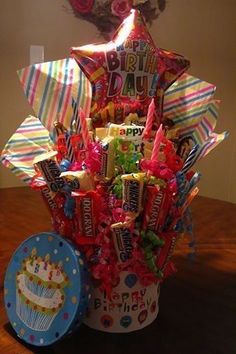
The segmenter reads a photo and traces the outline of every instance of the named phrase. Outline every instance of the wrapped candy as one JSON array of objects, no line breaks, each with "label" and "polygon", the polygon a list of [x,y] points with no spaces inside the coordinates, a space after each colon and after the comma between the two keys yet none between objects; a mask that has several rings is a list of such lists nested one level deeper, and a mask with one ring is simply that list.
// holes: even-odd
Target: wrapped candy
[{"label": "wrapped candy", "polygon": [[148,185],[146,188],[146,194],[145,207],[143,217],[143,221],[142,228],[145,230],[150,230],[154,232],[158,232],[163,228],[167,214],[171,205],[172,200],[172,196],[170,192],[167,188],[161,188],[157,185]]},{"label": "wrapped candy", "polygon": [[42,185],[39,189],[41,192],[42,197],[49,211],[52,218],[52,222],[54,230],[58,233],[62,235],[70,238],[73,239],[74,227],[73,220],[65,213],[65,209],[66,195],[61,192],[57,192],[55,193],[51,191],[47,185],[43,186]]},{"label": "wrapped candy", "polygon": [[106,178],[110,179],[110,178],[114,177],[115,171],[115,166],[114,147],[114,139],[112,136],[108,136],[101,141],[101,167],[99,173],[98,172],[99,177],[104,178],[102,179]]},{"label": "wrapped candy", "polygon": [[111,225],[111,228],[113,236],[113,240],[115,247],[118,260],[118,262],[124,262],[131,258],[132,256],[133,245],[132,244],[132,233],[130,229],[130,226],[126,223],[117,223]]},{"label": "wrapped candy", "polygon": [[52,192],[56,192],[60,190],[62,190],[65,185],[65,180],[60,176],[61,172],[59,166],[55,160],[57,153],[56,151],[51,151],[53,152],[48,152],[44,154],[41,154],[34,159],[33,163],[36,169],[40,171],[43,177],[49,188]]},{"label": "wrapped candy", "polygon": [[156,264],[157,266],[161,271],[164,277],[166,272],[174,271],[174,268],[170,269],[170,263],[169,265],[170,259],[174,251],[175,246],[177,239],[177,234],[173,233],[165,233],[167,234],[162,234],[161,236],[164,241],[164,243],[163,247],[159,249],[159,253],[156,257]]},{"label": "wrapped candy", "polygon": [[143,173],[135,173],[137,174],[132,174],[122,175],[121,177],[123,184],[123,209],[127,212],[132,214],[137,215],[141,212],[142,208],[143,191],[144,179],[145,174]]},{"label": "wrapped candy", "polygon": [[[151,285],[156,290],[157,283],[175,271],[170,260],[176,243],[182,231],[192,234],[191,221],[188,208],[198,191],[197,184],[201,175],[192,170],[195,163],[226,138],[227,133],[218,134],[214,133],[220,103],[213,98],[215,86],[184,73],[190,64],[184,57],[156,47],[143,21],[141,14],[136,9],[131,11],[109,43],[72,48],[71,54],[74,58],[33,65],[18,72],[27,98],[39,118],[28,117],[17,130],[2,151],[2,162],[34,189],[39,190],[51,216],[54,230],[76,243],[85,254],[92,277],[100,288],[112,298],[112,289],[116,287],[124,273],[128,275],[127,286],[136,278],[144,290]],[[141,323],[146,315],[141,312],[138,318]],[[193,236],[189,243],[194,247]]]},{"label": "wrapped candy", "polygon": [[87,191],[94,190],[95,188],[95,184],[93,179],[91,173],[90,173],[86,171],[72,171],[68,170],[70,171],[65,171],[60,174],[60,177],[62,177],[70,187],[73,191],[78,189],[81,191]]},{"label": "wrapped candy", "polygon": [[95,191],[89,191],[87,192],[83,192],[73,193],[73,196],[76,200],[76,214],[78,215],[77,219],[78,225],[76,235],[76,242],[79,244],[91,244],[95,243],[98,214],[98,202],[99,202],[97,194]]}]

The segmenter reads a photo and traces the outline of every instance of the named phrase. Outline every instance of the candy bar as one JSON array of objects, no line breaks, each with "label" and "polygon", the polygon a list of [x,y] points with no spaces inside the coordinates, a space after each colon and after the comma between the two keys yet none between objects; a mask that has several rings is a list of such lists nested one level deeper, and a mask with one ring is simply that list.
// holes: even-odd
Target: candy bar
[{"label": "candy bar", "polygon": [[172,255],[173,254],[177,239],[177,234],[172,232],[168,233],[165,233],[161,234],[161,238],[165,241],[164,246],[158,249],[158,253],[156,256],[156,264],[157,266],[161,271],[165,276],[165,271],[167,266],[168,266],[170,259]]},{"label": "candy bar", "polygon": [[146,189],[146,200],[144,213],[143,218],[143,223],[142,227],[146,230],[147,229],[156,232],[160,231],[162,228],[170,206],[171,200],[171,196],[169,192],[165,188],[161,188],[157,185],[148,185]]},{"label": "candy bar", "polygon": [[135,173],[133,174],[128,174],[121,176],[121,178],[123,182],[123,209],[127,212],[136,213],[134,214],[139,214],[142,209],[142,201],[143,191],[144,179],[145,173]]},{"label": "candy bar", "polygon": [[114,159],[114,138],[112,137],[107,137],[103,139],[101,144],[102,146],[101,166],[101,170],[100,171],[99,176],[103,178],[110,178],[114,177],[115,168]]},{"label": "candy bar", "polygon": [[96,138],[101,141],[103,139],[106,137],[107,137],[108,129],[109,128],[96,128],[95,131]]},{"label": "candy bar", "polygon": [[51,191],[48,186],[49,185],[44,185],[46,186],[41,187],[41,193],[44,200],[50,212],[54,212],[53,211],[59,208],[57,201],[56,193]]},{"label": "candy bar", "polygon": [[60,174],[60,177],[63,177],[69,186],[74,190],[74,189],[78,189],[81,191],[85,191],[94,190],[95,187],[94,182],[94,181],[91,174],[89,172],[85,171],[65,171]]},{"label": "candy bar", "polygon": [[126,223],[120,223],[122,222],[111,225],[111,227],[113,240],[115,247],[118,260],[119,263],[122,263],[126,261],[132,257],[132,252],[133,248],[132,243],[132,234],[129,227]]},{"label": "candy bar", "polygon": [[47,185],[40,187],[41,194],[44,201],[51,215],[53,227],[56,232],[71,239],[73,239],[74,226],[73,222],[74,221],[67,218],[64,212],[64,207],[66,198],[64,194],[60,192],[52,192]]},{"label": "candy bar", "polygon": [[78,226],[78,232],[76,236],[76,242],[80,244],[90,244],[95,242],[97,218],[98,197],[96,191],[90,191],[84,192],[72,193],[72,196],[76,198],[76,210]]},{"label": "candy bar", "polygon": [[60,176],[61,172],[57,163],[55,159],[57,152],[53,151],[45,153],[44,153],[35,158],[33,162],[34,166],[40,171],[46,182],[52,192],[56,192],[60,190],[64,187],[65,183],[64,179]]}]

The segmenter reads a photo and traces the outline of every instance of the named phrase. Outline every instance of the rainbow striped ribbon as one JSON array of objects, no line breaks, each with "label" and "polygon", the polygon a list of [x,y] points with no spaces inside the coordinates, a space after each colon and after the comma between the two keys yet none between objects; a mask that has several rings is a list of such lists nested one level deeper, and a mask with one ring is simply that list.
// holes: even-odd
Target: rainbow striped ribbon
[{"label": "rainbow striped ribbon", "polygon": [[[23,122],[9,140],[5,146],[1,154],[1,161],[5,167],[7,167],[19,178],[25,183],[30,184],[32,178],[35,174],[33,163],[34,158],[38,155],[46,152],[52,149],[53,146],[47,130],[42,124],[39,119],[32,116],[30,116],[23,121]],[[38,182],[42,181],[39,177]]]},{"label": "rainbow striped ribbon", "polygon": [[73,58],[68,58],[60,60],[32,65],[18,71],[19,78],[26,96],[35,113],[52,135],[53,131],[53,123],[57,121],[61,122],[67,129],[70,128],[70,124],[72,113],[71,100],[73,96],[78,106],[82,107],[86,113],[86,116],[89,116],[91,103],[92,92],[90,83]]}]

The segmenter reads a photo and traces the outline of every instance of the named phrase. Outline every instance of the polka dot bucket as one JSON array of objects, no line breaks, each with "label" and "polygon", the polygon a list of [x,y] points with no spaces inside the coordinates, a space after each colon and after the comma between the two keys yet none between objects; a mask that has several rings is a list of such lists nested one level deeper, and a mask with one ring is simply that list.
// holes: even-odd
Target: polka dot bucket
[{"label": "polka dot bucket", "polygon": [[84,322],[87,326],[101,331],[117,333],[132,332],[143,328],[152,323],[156,319],[159,308],[158,303],[160,288],[158,284],[153,284],[149,286],[145,287],[141,285],[136,275],[136,274],[123,271],[120,275],[120,279],[119,283],[113,290],[109,299],[105,292],[101,292],[97,287],[92,290],[92,295],[87,316]]}]

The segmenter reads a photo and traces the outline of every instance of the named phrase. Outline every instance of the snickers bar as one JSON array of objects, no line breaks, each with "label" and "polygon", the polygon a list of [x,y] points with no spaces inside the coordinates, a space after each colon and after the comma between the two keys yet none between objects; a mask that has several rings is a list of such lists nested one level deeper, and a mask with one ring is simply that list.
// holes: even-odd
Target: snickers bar
[{"label": "snickers bar", "polygon": [[119,263],[122,263],[126,261],[132,257],[133,246],[132,245],[132,235],[130,230],[126,223],[118,223],[111,225],[113,241],[114,243],[117,256]]},{"label": "snickers bar", "polygon": [[41,173],[44,178],[45,181],[51,191],[55,193],[62,189],[64,187],[65,183],[64,179],[60,176],[61,172],[57,163],[55,159],[57,152],[53,151],[45,153],[44,153],[40,155],[35,158],[33,163],[35,166]]}]

